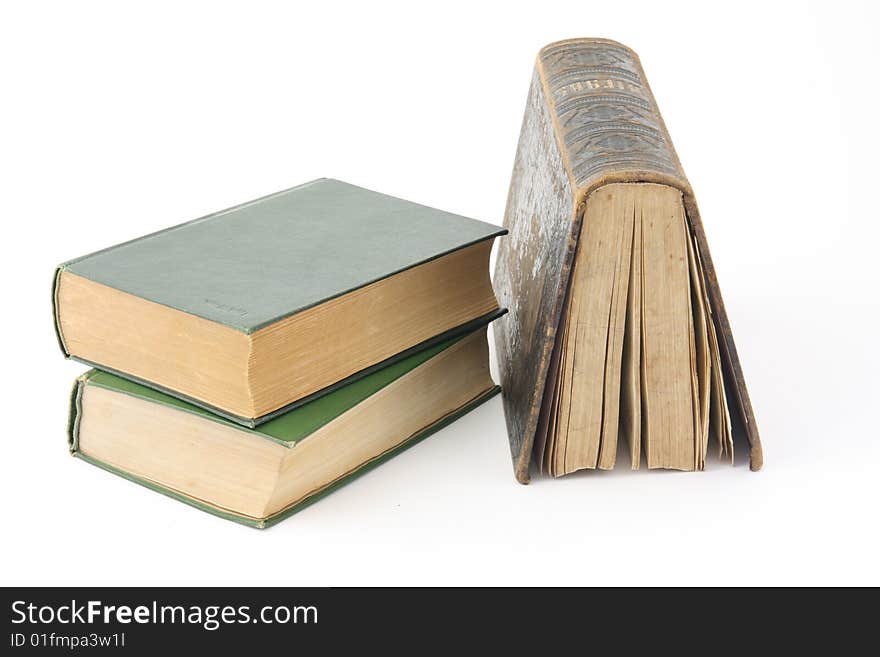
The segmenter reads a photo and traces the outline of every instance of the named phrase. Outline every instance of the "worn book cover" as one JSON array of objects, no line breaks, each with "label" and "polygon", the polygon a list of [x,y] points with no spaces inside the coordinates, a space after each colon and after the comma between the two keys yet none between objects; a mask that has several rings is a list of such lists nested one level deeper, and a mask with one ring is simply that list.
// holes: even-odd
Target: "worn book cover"
[{"label": "worn book cover", "polygon": [[494,280],[500,305],[509,307],[510,313],[494,327],[508,433],[516,478],[526,484],[549,369],[589,196],[601,187],[616,183],[656,183],[681,191],[687,224],[705,272],[707,293],[725,376],[729,381],[731,413],[739,418],[749,442],[751,469],[756,470],[762,466],[762,450],[759,435],[697,205],[636,54],[618,42],[602,39],[574,39],[551,44],[539,52],[530,88],[509,192],[504,224],[510,234],[500,245]]},{"label": "worn book cover", "polygon": [[273,524],[308,505],[457,419],[500,391],[489,376],[486,328],[421,350],[254,428],[245,428],[199,406],[107,372],[92,369],[77,379],[72,393],[69,428],[69,448],[72,454],[104,469],[215,515],[260,528]]},{"label": "worn book cover", "polygon": [[493,238],[506,232],[497,226],[385,195],[336,180],[321,179],[66,262],[55,272],[53,292],[54,317],[60,345],[65,355],[197,403],[246,426],[254,426],[378,367],[492,320],[501,314],[489,281],[488,260]]}]

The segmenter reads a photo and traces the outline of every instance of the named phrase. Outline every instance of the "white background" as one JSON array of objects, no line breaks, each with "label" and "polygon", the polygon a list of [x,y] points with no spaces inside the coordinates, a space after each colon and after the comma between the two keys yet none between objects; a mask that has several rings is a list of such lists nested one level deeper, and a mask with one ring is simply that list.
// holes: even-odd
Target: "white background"
[{"label": "white background", "polygon": [[[2,412],[0,584],[284,584],[878,584],[878,281],[878,17],[870,3],[534,2],[526,3],[225,3],[7,2],[0,11],[0,187],[2,191]],[[61,261],[314,178],[327,175],[411,200],[500,224],[534,56],[544,43],[573,36],[603,36],[621,41],[638,51],[700,205],[764,441],[766,469],[751,474],[745,462],[696,474],[616,470],[515,484],[499,398],[333,495],[264,533],[219,520],[70,458],[64,443],[68,392],[82,366],[62,359],[53,337],[49,298],[52,268]]]}]

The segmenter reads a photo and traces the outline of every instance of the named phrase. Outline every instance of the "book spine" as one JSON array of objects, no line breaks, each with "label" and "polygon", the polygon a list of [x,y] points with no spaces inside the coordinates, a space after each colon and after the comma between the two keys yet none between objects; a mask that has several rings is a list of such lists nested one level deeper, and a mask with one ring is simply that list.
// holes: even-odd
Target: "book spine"
[{"label": "book spine", "polygon": [[554,121],[555,132],[578,203],[582,203],[593,190],[604,184],[626,182],[652,182],[676,187],[688,195],[691,191],[637,56],[632,50],[616,42],[599,39],[573,39],[548,45],[540,51],[536,65]]},{"label": "book spine", "polygon": [[89,371],[78,377],[75,381],[72,387],[69,406],[67,436],[68,448],[71,454],[75,455],[78,449],[79,430],[82,413],[82,397],[84,388],[94,371]]},{"label": "book spine", "polygon": [[59,298],[58,300],[59,291],[60,277],[64,270],[64,265],[57,267],[53,275],[52,292],[52,301],[53,323],[54,330],[58,345],[65,358],[69,358],[70,354],[63,337],[61,326],[60,317]]}]

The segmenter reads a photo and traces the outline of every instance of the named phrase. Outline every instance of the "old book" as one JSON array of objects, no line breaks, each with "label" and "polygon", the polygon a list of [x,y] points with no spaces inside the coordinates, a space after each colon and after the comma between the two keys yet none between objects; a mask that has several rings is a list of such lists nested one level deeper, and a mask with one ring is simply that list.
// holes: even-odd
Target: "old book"
[{"label": "old book", "polygon": [[635,52],[618,43],[602,39],[574,39],[547,45],[538,55],[519,142],[505,216],[509,235],[500,246],[494,281],[499,300],[511,313],[496,324],[495,334],[508,432],[516,478],[527,484],[530,462],[556,476],[582,469],[614,468],[620,439],[632,468],[638,468],[643,456],[649,468],[702,470],[710,443],[726,458],[733,458],[733,424],[740,424],[749,446],[751,469],[763,465],[760,439],[697,206]]},{"label": "old book", "polygon": [[441,340],[470,330],[501,314],[489,280],[489,255],[494,237],[506,232],[496,226],[394,198],[335,180],[321,179],[67,262],[57,269],[53,295],[57,334],[64,354],[202,405],[243,425],[254,426],[337,385]]},{"label": "old book", "polygon": [[432,346],[251,429],[235,424],[198,406],[106,372],[92,370],[79,378],[73,390],[69,439],[72,454],[112,472],[216,515],[259,527],[270,526],[449,423],[499,392],[488,372],[488,347],[485,328]]}]

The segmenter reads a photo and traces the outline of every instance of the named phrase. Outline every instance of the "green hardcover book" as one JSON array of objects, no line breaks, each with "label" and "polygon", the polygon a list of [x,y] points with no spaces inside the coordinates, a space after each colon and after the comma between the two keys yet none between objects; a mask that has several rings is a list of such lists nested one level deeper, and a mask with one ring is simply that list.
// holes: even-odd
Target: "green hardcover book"
[{"label": "green hardcover book", "polygon": [[81,376],[73,388],[68,444],[72,454],[119,475],[218,516],[262,528],[279,521],[460,417],[498,392],[489,373],[486,328],[431,346],[285,413],[255,428],[246,428],[193,404],[107,372],[92,370]]},{"label": "green hardcover book", "polygon": [[487,322],[501,314],[489,279],[489,255],[494,237],[507,232],[496,226],[422,206],[331,179],[321,179],[67,262],[57,269],[53,292],[54,314],[60,344],[65,355],[193,402],[244,425],[252,427],[372,370]]}]

